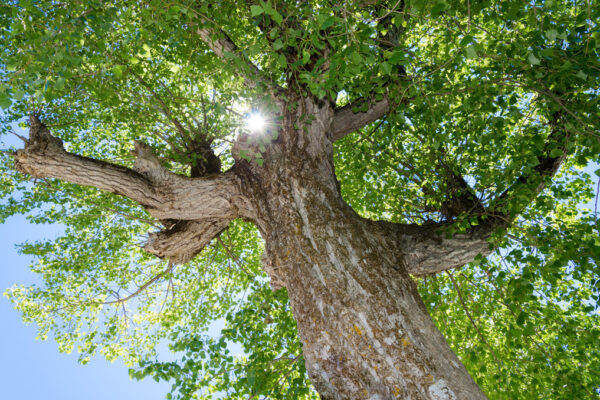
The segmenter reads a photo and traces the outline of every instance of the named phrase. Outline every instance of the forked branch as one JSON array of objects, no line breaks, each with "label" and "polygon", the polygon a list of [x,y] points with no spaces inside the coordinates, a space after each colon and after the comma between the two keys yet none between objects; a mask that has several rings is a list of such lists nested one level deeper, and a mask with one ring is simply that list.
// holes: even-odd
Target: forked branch
[{"label": "forked branch", "polygon": [[103,302],[101,304],[105,305],[116,304],[120,304],[124,303],[137,296],[146,290],[150,286],[159,280],[173,271],[174,265],[172,262],[169,262],[167,268],[137,288],[134,292],[127,296],[122,298],[117,298],[116,300]]},{"label": "forked branch", "polygon": [[232,219],[237,217],[239,210],[237,206],[242,198],[236,173],[232,170],[215,176],[202,178],[190,178],[174,174],[163,167],[147,145],[136,143],[137,161],[132,169],[122,166],[70,153],[65,150],[60,139],[54,137],[43,123],[35,116],[30,116],[30,136],[24,148],[15,153],[15,165],[18,170],[38,178],[55,178],[68,182],[97,188],[128,197],[145,207],[151,215],[158,219],[195,220],[205,218],[223,218]]}]

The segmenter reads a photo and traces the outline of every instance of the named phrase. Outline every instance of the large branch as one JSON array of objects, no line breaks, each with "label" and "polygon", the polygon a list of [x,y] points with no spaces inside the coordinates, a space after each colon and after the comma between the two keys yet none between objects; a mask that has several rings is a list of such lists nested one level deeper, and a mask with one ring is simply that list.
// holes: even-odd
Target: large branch
[{"label": "large branch", "polygon": [[458,268],[474,260],[476,256],[480,254],[484,257],[490,254],[493,249],[488,240],[497,227],[495,221],[471,228],[467,233],[447,235],[447,230],[453,224],[449,223],[432,223],[424,225],[402,225],[398,224],[393,228],[395,235],[392,236],[395,250],[401,253],[405,259],[408,272],[415,276],[423,276],[435,274],[443,271]]},{"label": "large branch", "polygon": [[136,143],[136,152],[138,157],[133,169],[98,160],[69,153],[64,148],[61,140],[53,136],[37,117],[33,116],[30,119],[30,136],[24,148],[15,153],[15,165],[18,170],[38,178],[55,178],[68,182],[97,188],[128,197],[145,207],[153,217],[160,219],[196,220],[203,218],[235,218],[239,213],[238,205],[243,204],[237,176],[233,170],[210,178],[189,178],[174,174],[164,168],[152,154],[147,146],[140,143]]},{"label": "large branch", "polygon": [[332,140],[336,141],[368,124],[373,122],[383,117],[389,112],[390,106],[388,99],[384,97],[384,99],[371,105],[366,111],[362,111],[354,112],[353,109],[357,107],[359,108],[363,105],[357,105],[352,103],[337,109],[335,112],[332,127]]},{"label": "large branch", "polygon": [[17,151],[15,155],[15,168],[36,178],[55,178],[77,184],[96,187],[100,189],[128,197],[146,207],[156,208],[162,204],[165,194],[155,187],[149,179],[137,172],[122,166],[69,153],[65,151],[61,140],[51,135],[48,129],[35,116],[31,116],[29,138],[26,143],[24,149]]},{"label": "large branch", "polygon": [[[453,221],[426,224],[421,226],[383,223],[377,223],[389,233],[392,241],[390,246],[403,255],[409,272],[416,276],[429,275],[460,267],[473,260],[479,254],[485,257],[494,249],[488,240],[495,231],[507,228],[546,186],[552,176],[554,176],[567,156],[567,147],[568,136],[565,128],[564,117],[561,113],[555,113],[549,122],[551,131],[543,148],[537,156],[538,164],[526,173],[516,179],[513,185],[501,194],[484,209],[481,204],[466,215],[470,221],[477,220],[477,225],[472,226],[468,231],[458,234],[450,234]],[[554,149],[561,149],[558,155]]]},{"label": "large branch", "polygon": [[144,250],[161,258],[168,258],[173,264],[182,264],[190,260],[202,250],[211,240],[222,232],[229,224],[230,220],[221,218],[196,221],[179,221],[172,226],[162,231],[150,234]]}]

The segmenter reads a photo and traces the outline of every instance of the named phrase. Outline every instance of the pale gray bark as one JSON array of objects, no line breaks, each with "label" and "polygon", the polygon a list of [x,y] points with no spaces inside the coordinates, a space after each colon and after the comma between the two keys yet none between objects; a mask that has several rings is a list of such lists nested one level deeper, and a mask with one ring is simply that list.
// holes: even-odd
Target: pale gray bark
[{"label": "pale gray bark", "polygon": [[304,160],[298,164],[270,164],[266,167],[253,169],[261,184],[259,189],[266,195],[257,198],[257,207],[265,211],[254,219],[266,242],[266,256],[277,265],[269,265],[267,270],[277,284],[287,288],[303,347],[303,353],[311,380],[323,399],[485,399],[484,395],[451,350],[431,320],[408,273],[410,258],[389,246],[398,243],[390,238],[392,226],[362,219],[343,201],[333,170],[331,145],[327,146],[327,127],[331,127],[334,117],[332,109],[306,101],[297,111],[299,115],[306,112],[316,117],[315,121],[287,134],[277,151],[277,156],[286,160]]},{"label": "pale gray bark", "polygon": [[414,276],[425,276],[434,274],[444,271],[461,267],[472,261],[479,255],[486,257],[492,252],[493,248],[488,240],[493,232],[499,227],[500,223],[489,223],[471,228],[468,232],[448,235],[447,230],[451,227],[452,223],[431,223],[423,225],[411,225],[391,224],[383,222],[378,222],[387,234],[389,250],[403,255],[407,264],[407,271]]},{"label": "pale gray bark", "polygon": [[128,197],[142,205],[154,217],[160,220],[178,220],[178,222],[169,222],[167,228],[162,231],[150,234],[144,249],[150,253],[162,258],[168,258],[174,263],[183,263],[188,261],[202,250],[215,236],[226,228],[232,219],[249,215],[248,203],[242,194],[238,177],[234,171],[200,178],[189,178],[174,174],[164,168],[148,146],[142,143],[135,143],[136,160],[132,169],[122,166],[77,155],[67,152],[59,139],[51,135],[50,131],[33,115],[30,119],[30,136],[24,148],[15,154],[15,165],[17,169],[34,177],[45,178],[54,178],[69,182],[97,188]]},{"label": "pale gray bark", "polygon": [[173,264],[182,264],[190,260],[199,253],[211,240],[229,226],[230,219],[216,219],[208,219],[196,221],[181,221],[162,231],[150,234],[147,242],[144,247],[144,250],[161,258],[168,258]]}]

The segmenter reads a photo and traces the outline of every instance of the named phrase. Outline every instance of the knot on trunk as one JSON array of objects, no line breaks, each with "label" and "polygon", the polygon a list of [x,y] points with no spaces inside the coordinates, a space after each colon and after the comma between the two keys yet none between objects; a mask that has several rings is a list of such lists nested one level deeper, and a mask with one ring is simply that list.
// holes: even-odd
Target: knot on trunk
[{"label": "knot on trunk", "polygon": [[221,161],[219,157],[215,155],[214,151],[210,146],[211,142],[207,140],[197,140],[192,143],[191,148],[193,154],[190,166],[191,164],[190,177],[201,177],[221,173]]},{"label": "knot on trunk", "polygon": [[152,181],[157,182],[165,180],[171,173],[164,167],[162,165],[158,157],[154,153],[151,147],[145,143],[136,140],[135,145],[135,150],[131,152],[137,157],[133,166],[133,170],[147,177]]},{"label": "knot on trunk", "polygon": [[34,115],[29,116],[30,124],[29,139],[25,147],[26,150],[32,152],[43,152],[47,150],[57,150],[64,151],[64,149],[62,140],[52,135],[46,126],[40,121],[38,117]]}]

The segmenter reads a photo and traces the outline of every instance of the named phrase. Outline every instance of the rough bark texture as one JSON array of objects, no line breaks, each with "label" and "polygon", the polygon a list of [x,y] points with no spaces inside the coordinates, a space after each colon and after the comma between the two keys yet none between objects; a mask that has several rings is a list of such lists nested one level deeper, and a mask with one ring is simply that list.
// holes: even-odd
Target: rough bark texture
[{"label": "rough bark texture", "polygon": [[133,169],[73,154],[65,151],[60,140],[52,135],[44,125],[35,117],[31,117],[30,137],[24,149],[17,152],[15,156],[15,165],[18,170],[36,177],[48,177],[88,186],[92,186],[131,198],[145,207],[151,215],[158,219],[195,220],[201,218],[227,218],[231,219],[242,216],[247,212],[246,205],[241,196],[239,177],[234,170],[209,178],[191,178],[174,174],[161,166],[159,160],[153,156],[148,147],[141,143],[136,143],[136,153],[138,157]]},{"label": "rough bark texture", "polygon": [[211,240],[229,226],[230,219],[214,218],[197,221],[179,221],[166,229],[155,233],[151,233],[144,249],[148,252],[155,255],[160,258],[167,258],[175,264],[181,264],[190,260],[202,250]]},{"label": "rough bark texture", "polygon": [[[167,257],[176,263],[188,261],[225,228],[231,219],[240,217],[256,222],[266,242],[264,264],[275,288],[283,286],[287,288],[298,327],[309,376],[323,399],[480,399],[484,396],[433,324],[408,273],[423,275],[462,265],[484,249],[489,230],[448,238],[438,235],[440,226],[412,226],[370,221],[360,217],[343,201],[333,167],[334,109],[330,104],[297,98],[294,106],[285,107],[279,138],[264,154],[265,163],[262,167],[240,160],[231,171],[198,178],[184,177],[168,172],[144,143],[136,143],[137,159],[132,169],[67,153],[61,144],[36,117],[31,117],[30,141],[15,156],[17,169],[37,177],[52,177],[80,184],[93,186],[132,198],[146,207],[151,214],[166,225],[163,231],[151,234],[145,249],[160,257]],[[238,143],[238,150],[252,144]],[[306,123],[305,114],[315,118]],[[354,127],[356,121],[349,119],[348,123]]]},{"label": "rough bark texture", "polygon": [[425,276],[460,267],[472,261],[478,255],[486,256],[490,254],[492,249],[488,240],[497,225],[492,223],[484,224],[473,229],[467,233],[454,234],[449,237],[444,233],[450,224],[444,223],[432,223],[420,226],[414,225],[404,225],[381,223],[388,234],[386,236],[388,243],[388,252],[397,253],[405,258],[407,271],[413,276]]}]

